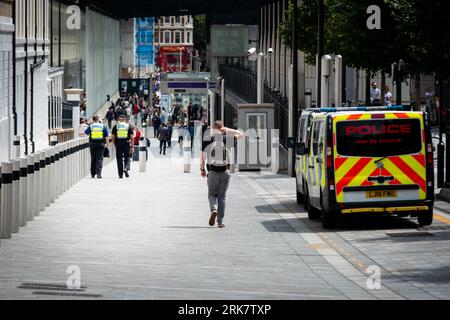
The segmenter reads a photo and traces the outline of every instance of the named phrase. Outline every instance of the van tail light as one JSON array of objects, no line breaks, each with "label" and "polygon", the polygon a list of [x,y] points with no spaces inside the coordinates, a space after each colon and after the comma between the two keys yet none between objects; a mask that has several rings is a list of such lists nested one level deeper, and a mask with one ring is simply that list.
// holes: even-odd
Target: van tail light
[{"label": "van tail light", "polygon": [[333,167],[333,156],[332,147],[328,146],[327,149],[327,157],[326,155],[327,159],[326,158],[327,167],[328,169],[332,169]]},{"label": "van tail light", "polygon": [[433,167],[434,163],[433,152],[433,148],[432,144],[427,144],[427,165]]}]

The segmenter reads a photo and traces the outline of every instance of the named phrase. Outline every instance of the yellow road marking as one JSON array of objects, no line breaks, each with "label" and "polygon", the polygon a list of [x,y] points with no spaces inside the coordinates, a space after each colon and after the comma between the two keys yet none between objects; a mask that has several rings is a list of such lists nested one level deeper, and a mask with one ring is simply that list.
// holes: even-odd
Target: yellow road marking
[{"label": "yellow road marking", "polygon": [[434,219],[435,219],[448,225],[450,225],[450,219],[449,219],[438,214],[434,214]]}]

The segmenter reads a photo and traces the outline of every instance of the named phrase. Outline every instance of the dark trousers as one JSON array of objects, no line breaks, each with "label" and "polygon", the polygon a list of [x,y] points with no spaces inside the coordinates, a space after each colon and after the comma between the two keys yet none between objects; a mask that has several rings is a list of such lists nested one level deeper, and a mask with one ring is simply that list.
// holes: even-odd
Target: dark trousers
[{"label": "dark trousers", "polygon": [[165,156],[166,153],[167,141],[160,141],[160,154],[162,151]]},{"label": "dark trousers", "polygon": [[155,127],[154,125],[154,137],[157,138],[159,133],[160,127],[160,125],[156,125]]},{"label": "dark trousers", "polygon": [[128,170],[129,166],[130,158],[130,143],[128,142],[118,142],[116,145],[116,155],[118,170],[119,176],[121,177],[123,176],[124,170]]},{"label": "dark trousers", "polygon": [[112,120],[108,120],[108,126],[110,130],[112,127]]},{"label": "dark trousers", "polygon": [[169,148],[171,148],[172,136],[172,134],[170,134],[169,137],[169,141],[167,143]]},{"label": "dark trousers", "polygon": [[91,162],[91,176],[100,175],[101,175],[102,171],[103,163],[103,156],[105,147],[105,143],[97,143],[93,142],[90,144]]}]

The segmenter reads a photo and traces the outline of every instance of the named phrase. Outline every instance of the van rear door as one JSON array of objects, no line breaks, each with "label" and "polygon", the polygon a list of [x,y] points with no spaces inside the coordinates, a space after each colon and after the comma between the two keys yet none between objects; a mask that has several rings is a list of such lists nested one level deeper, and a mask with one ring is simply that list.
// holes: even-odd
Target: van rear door
[{"label": "van rear door", "polygon": [[365,113],[357,115],[337,116],[334,119],[335,153],[335,171],[336,197],[338,203],[348,203],[425,200],[427,188],[426,179],[426,153],[423,115],[419,113]]}]

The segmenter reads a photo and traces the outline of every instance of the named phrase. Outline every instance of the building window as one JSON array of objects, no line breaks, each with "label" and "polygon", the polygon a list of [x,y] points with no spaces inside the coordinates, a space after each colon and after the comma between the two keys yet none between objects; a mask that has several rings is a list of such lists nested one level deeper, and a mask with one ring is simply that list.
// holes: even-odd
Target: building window
[{"label": "building window", "polygon": [[175,43],[177,44],[181,43],[181,39],[180,32],[175,32]]},{"label": "building window", "polygon": [[190,32],[186,32],[186,43],[188,43],[189,45],[190,41]]},{"label": "building window", "polygon": [[170,39],[171,41],[170,36],[170,32],[165,32],[164,35],[164,43],[169,43],[171,42]]},{"label": "building window", "polygon": [[175,22],[176,24],[180,24],[181,22],[181,17],[180,16],[176,16],[175,18]]},{"label": "building window", "polygon": [[165,17],[164,23],[167,25],[168,25],[172,22],[171,21],[170,15],[169,17]]}]

